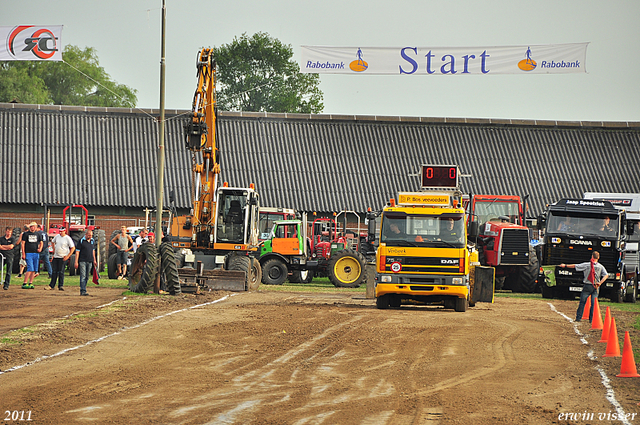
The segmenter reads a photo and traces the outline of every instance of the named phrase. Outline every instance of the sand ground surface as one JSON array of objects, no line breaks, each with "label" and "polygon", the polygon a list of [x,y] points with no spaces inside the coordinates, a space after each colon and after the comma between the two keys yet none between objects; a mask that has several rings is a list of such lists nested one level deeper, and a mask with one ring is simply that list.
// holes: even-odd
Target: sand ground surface
[{"label": "sand ground surface", "polygon": [[[571,323],[577,301],[504,298],[459,313],[436,306],[403,306],[399,309],[377,310],[373,301],[360,294],[327,294],[261,291],[246,293],[212,292],[200,295],[124,297],[121,289],[91,287],[91,297],[81,297],[73,291],[21,290],[13,287],[0,295],[0,413],[5,423],[20,422],[19,415],[35,424],[444,424],[551,424],[640,423],[640,378],[617,378],[622,358],[603,357],[607,344],[598,343],[602,331],[591,331],[589,323]],[[616,319],[622,348],[625,327],[630,328],[634,317],[621,314]],[[623,416],[625,421],[611,420],[613,414]]]}]

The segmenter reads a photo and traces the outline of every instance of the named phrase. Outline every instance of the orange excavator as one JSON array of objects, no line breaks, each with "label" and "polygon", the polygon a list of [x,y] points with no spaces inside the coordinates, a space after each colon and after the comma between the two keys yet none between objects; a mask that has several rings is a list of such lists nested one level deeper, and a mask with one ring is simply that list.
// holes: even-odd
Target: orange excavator
[{"label": "orange excavator", "polygon": [[[226,182],[219,184],[220,154],[216,141],[216,110],[215,89],[216,65],[213,55],[213,49],[204,48],[199,53],[196,64],[198,81],[189,122],[185,125],[186,147],[193,155],[192,181],[194,182],[192,191],[193,207],[189,215],[172,217],[169,239],[178,254],[180,266],[191,266],[202,281],[210,280],[209,287],[216,289],[212,279],[204,279],[207,270],[217,270],[216,274],[210,272],[208,277],[215,276],[225,285],[217,289],[238,290],[256,290],[261,280],[261,268],[257,260],[248,254],[258,248],[259,210],[259,196],[253,183],[248,188],[230,187]],[[233,274],[224,275],[224,271],[245,271],[244,278],[233,279]]]}]

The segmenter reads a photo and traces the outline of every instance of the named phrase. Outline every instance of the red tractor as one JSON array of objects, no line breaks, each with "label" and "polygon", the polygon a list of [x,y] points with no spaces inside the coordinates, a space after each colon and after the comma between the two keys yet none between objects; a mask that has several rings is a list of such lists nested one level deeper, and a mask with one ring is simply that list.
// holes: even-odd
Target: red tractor
[{"label": "red tractor", "polygon": [[367,281],[366,261],[365,256],[358,251],[359,243],[359,234],[345,230],[344,234],[339,233],[336,220],[329,218],[316,218],[312,223],[310,259],[318,261],[318,267],[316,273],[327,276],[335,287],[348,287],[357,288]]},{"label": "red tractor", "polygon": [[525,217],[525,209],[519,196],[501,195],[474,195],[469,199],[464,199],[469,222],[478,222],[479,234],[477,241],[481,265],[495,267],[495,289],[510,289],[514,292],[521,292],[530,293],[535,291],[538,273],[538,260],[534,249],[530,243],[529,230],[526,226]]},{"label": "red tractor", "polygon": [[[62,214],[62,223],[50,223],[47,233],[51,244],[55,236],[59,234],[61,228],[66,228],[69,236],[73,239],[76,246],[84,235],[87,229],[91,229],[94,233],[93,237],[97,246],[96,255],[99,271],[104,271],[104,266],[106,262],[106,240],[104,231],[93,225],[88,225],[88,209],[82,205],[74,205],[65,207]],[[75,254],[73,254],[69,261],[69,275],[74,276],[77,272],[73,266],[75,260]],[[74,213],[73,208],[79,208],[83,211],[79,213]],[[52,255],[51,246],[49,248]]]}]

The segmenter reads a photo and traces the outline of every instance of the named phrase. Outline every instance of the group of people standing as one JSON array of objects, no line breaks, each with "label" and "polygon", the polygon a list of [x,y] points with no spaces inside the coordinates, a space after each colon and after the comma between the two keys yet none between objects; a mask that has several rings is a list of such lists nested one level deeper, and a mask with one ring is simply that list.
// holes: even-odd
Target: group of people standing
[{"label": "group of people standing", "polygon": [[67,228],[60,228],[60,233],[52,239],[53,261],[49,262],[48,235],[36,222],[30,222],[18,238],[14,238],[11,227],[6,227],[4,236],[0,238],[0,254],[3,258],[3,264],[7,266],[5,278],[3,282],[3,289],[8,291],[10,283],[14,259],[14,248],[19,244],[21,257],[19,278],[24,274],[22,289],[33,289],[33,279],[39,275],[39,264],[42,260],[51,280],[49,285],[45,286],[45,290],[51,290],[58,286],[59,291],[64,291],[64,275],[65,265],[75,251],[75,262],[72,266],[79,270],[80,278],[80,295],[84,296],[88,295],[86,288],[88,279],[93,267],[97,267],[96,252],[97,245],[93,237],[93,231],[89,228],[77,245],[67,233]]},{"label": "group of people standing", "polygon": [[[39,224],[32,222],[24,226],[24,230],[18,237],[14,237],[12,227],[6,227],[4,236],[0,237],[0,265],[6,265],[6,272],[3,284],[3,289],[8,291],[10,283],[14,259],[15,247],[20,246],[19,252],[21,256],[19,277],[24,277],[22,289],[33,289],[33,279],[39,275],[39,264],[41,260],[49,275],[50,283],[43,289],[52,291],[57,286],[59,291],[64,291],[64,276],[65,266],[75,252],[74,264],[69,265],[78,270],[80,277],[80,295],[87,296],[87,283],[92,271],[98,267],[96,254],[97,248],[97,242],[93,237],[93,230],[87,229],[83,237],[76,243],[67,233],[67,228],[60,228],[59,233],[52,239],[53,259],[49,261],[49,237]],[[118,248],[116,259],[118,279],[123,279],[127,272],[128,252],[135,252],[140,245],[149,241],[155,244],[155,235],[143,228],[134,241],[127,233],[127,226],[122,226],[120,232],[109,242]]]}]

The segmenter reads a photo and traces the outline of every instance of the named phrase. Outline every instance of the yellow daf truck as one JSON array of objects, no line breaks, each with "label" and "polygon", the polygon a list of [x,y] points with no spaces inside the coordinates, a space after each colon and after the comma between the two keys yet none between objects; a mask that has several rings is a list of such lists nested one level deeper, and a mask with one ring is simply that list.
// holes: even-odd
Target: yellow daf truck
[{"label": "yellow daf truck", "polygon": [[494,269],[490,267],[480,267],[478,260],[478,253],[472,240],[477,236],[477,225],[470,225],[471,238],[468,243],[465,211],[462,206],[462,195],[458,182],[459,172],[457,166],[422,165],[422,192],[399,192],[397,204],[393,198],[381,213],[379,244],[376,256],[375,294],[377,307],[381,309],[415,303],[440,304],[460,312],[466,311],[468,306],[480,301],[493,302]]}]

